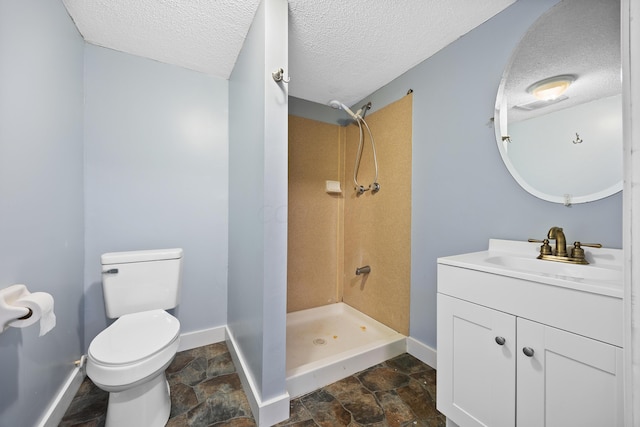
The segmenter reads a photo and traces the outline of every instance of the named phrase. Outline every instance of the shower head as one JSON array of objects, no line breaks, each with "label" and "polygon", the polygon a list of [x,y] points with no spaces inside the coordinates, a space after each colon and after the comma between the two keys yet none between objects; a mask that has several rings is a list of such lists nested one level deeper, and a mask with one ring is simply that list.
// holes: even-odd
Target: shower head
[{"label": "shower head", "polygon": [[345,105],[339,101],[337,100],[332,100],[327,104],[331,107],[335,109],[341,109],[348,113],[354,120],[358,121],[360,118],[360,116],[356,114]]}]

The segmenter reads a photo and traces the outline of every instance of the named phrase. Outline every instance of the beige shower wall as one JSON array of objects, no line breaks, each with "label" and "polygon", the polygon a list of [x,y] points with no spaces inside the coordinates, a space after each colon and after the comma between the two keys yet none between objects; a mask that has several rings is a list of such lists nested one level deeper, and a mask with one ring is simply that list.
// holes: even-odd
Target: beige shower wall
[{"label": "beige shower wall", "polygon": [[343,161],[344,150],[343,146],[345,131],[343,127],[289,115],[289,182],[288,243],[287,311],[291,312],[324,305],[340,301],[338,282],[342,279],[343,260],[342,245],[343,199],[341,195],[333,195],[325,192],[325,180],[342,181]]},{"label": "beige shower wall", "polygon": [[[409,324],[410,267],[412,94],[400,100],[365,117],[375,138],[379,170],[380,193],[368,192],[358,197],[354,191],[353,178],[354,162],[359,140],[358,126],[354,124],[342,127],[289,115],[289,183],[288,282],[287,311],[291,312],[342,301],[407,336]],[[368,186],[372,181],[374,174],[371,147],[367,133],[358,178],[361,184]],[[325,192],[325,180],[340,180],[343,195],[330,195]],[[355,276],[355,268],[369,264],[372,270],[369,275]]]},{"label": "beige shower wall", "polygon": [[[375,194],[370,191],[358,196],[351,185],[346,186],[349,191],[345,194],[344,223],[344,283],[343,298],[344,302],[401,333],[407,335],[409,331],[411,236],[412,109],[412,95],[408,95],[400,100],[365,117],[374,137],[379,170],[378,181],[382,189]],[[348,172],[347,179],[351,178],[359,139],[358,127],[350,124],[347,128],[345,165]],[[374,173],[371,146],[366,138],[357,181],[366,187],[373,181]],[[371,266],[371,274],[355,276],[356,267]]]}]

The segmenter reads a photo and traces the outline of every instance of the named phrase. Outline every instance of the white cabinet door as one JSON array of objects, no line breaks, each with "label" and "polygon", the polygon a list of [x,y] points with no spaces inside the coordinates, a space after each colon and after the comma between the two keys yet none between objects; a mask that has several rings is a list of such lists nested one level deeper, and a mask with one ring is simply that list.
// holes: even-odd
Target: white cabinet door
[{"label": "white cabinet door", "polygon": [[514,316],[478,305],[444,295],[438,293],[438,336],[437,340],[438,356],[437,379],[438,383],[437,408],[456,424],[466,427],[478,426],[513,427],[515,422],[516,321]]},{"label": "white cabinet door", "polygon": [[524,319],[517,318],[517,427],[601,427],[605,426],[618,427],[623,426],[622,389],[622,350],[614,346]]}]

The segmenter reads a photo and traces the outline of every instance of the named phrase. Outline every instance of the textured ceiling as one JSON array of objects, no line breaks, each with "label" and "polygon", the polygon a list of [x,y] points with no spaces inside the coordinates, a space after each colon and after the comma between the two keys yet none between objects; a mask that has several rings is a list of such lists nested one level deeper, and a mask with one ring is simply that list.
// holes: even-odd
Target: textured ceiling
[{"label": "textured ceiling", "polygon": [[[290,95],[323,104],[336,97],[349,106],[383,86],[510,5],[516,0],[404,0],[400,2],[385,0],[352,1],[336,0],[289,0],[289,55]],[[93,44],[176,65],[228,79],[254,16],[260,0],[62,0],[86,41]]]},{"label": "textured ceiling", "polygon": [[207,73],[228,80],[258,5],[259,0],[100,0],[62,0],[85,40],[90,43],[108,48]]},{"label": "textured ceiling", "polygon": [[385,0],[363,1],[325,0],[321,1],[289,0],[289,60],[291,77],[290,94],[296,97],[321,103],[337,99],[348,105],[352,105],[407,71],[513,3],[516,0],[404,0],[400,2]]}]

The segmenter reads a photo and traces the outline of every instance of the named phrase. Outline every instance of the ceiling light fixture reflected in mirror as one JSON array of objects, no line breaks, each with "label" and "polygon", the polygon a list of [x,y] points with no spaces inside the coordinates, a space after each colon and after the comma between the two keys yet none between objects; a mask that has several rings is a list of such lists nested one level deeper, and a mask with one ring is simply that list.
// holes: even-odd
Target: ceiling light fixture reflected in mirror
[{"label": "ceiling light fixture reflected in mirror", "polygon": [[545,101],[555,100],[561,96],[577,78],[573,75],[560,75],[541,80],[529,86],[526,90],[538,99]]}]

